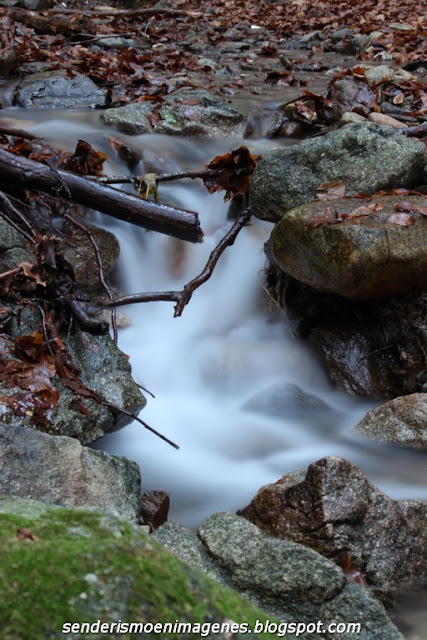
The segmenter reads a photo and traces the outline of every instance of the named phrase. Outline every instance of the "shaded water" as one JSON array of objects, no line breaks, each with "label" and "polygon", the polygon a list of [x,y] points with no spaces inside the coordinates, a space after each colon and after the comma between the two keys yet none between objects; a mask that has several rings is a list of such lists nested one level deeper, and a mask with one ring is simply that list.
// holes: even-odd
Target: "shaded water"
[{"label": "shaded water", "polygon": [[[173,318],[173,304],[164,302],[135,305],[124,309],[132,324],[119,332],[119,347],[130,356],[134,378],[157,397],[149,401],[140,417],[180,445],[177,452],[136,423],[99,441],[96,447],[137,460],[141,468],[144,489],[166,489],[171,495],[171,518],[195,527],[208,515],[217,510],[235,510],[245,505],[261,485],[274,481],[287,472],[302,468],[325,455],[337,455],[352,460],[368,474],[369,479],[394,498],[427,498],[423,453],[371,443],[351,434],[350,429],[372,404],[333,391],[308,347],[290,336],[282,313],[273,309],[259,281],[265,261],[263,245],[272,228],[270,224],[257,221],[242,231],[233,247],[226,250],[209,281],[197,290],[181,318]],[[204,244],[192,245],[96,214],[95,219],[118,235],[121,246],[116,285],[120,293],[179,289],[201,271],[210,252],[229,227],[227,208],[220,195],[210,195],[194,182],[182,182],[160,186],[159,199],[199,212],[205,235]],[[61,147],[71,149],[79,137],[99,148],[106,148],[105,140],[112,132],[100,124],[98,114],[32,112],[4,109],[1,116]],[[124,140],[172,170],[198,168],[218,154],[236,147],[242,141],[208,142],[148,135],[129,138],[113,131],[113,136]],[[251,143],[258,152],[272,142]],[[124,172],[123,166],[110,167],[110,173]]]}]

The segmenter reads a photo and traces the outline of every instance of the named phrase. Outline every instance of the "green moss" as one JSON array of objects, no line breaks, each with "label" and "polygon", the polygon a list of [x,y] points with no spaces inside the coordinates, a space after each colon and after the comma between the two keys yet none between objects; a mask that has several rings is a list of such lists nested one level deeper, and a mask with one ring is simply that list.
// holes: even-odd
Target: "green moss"
[{"label": "green moss", "polygon": [[116,622],[121,619],[125,622],[222,622],[227,619],[254,627],[256,620],[266,620],[265,615],[233,591],[220,586],[176,558],[130,523],[99,513],[54,508],[39,513],[33,518],[0,512],[0,624],[2,640],[41,640],[65,638],[110,638],[115,639],[156,638],[169,639],[201,636],[178,634],[62,634],[64,622]]}]

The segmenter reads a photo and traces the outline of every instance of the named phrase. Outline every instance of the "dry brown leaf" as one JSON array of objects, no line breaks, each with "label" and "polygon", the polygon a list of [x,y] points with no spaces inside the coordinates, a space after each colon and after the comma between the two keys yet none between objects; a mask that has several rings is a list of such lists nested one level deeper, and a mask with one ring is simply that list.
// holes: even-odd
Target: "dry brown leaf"
[{"label": "dry brown leaf", "polygon": [[401,226],[405,226],[407,227],[413,225],[413,214],[409,213],[402,212],[400,213],[391,214],[388,218],[386,224],[393,224]]},{"label": "dry brown leaf", "polygon": [[346,187],[347,185],[345,183],[337,181],[332,181],[323,184],[318,187],[316,197],[319,200],[328,200],[342,198],[345,196]]}]

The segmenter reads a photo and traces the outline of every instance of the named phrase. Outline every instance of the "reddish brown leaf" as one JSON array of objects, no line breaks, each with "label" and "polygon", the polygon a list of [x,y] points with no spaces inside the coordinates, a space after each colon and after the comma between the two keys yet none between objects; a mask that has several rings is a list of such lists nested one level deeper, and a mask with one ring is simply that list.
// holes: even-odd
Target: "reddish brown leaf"
[{"label": "reddish brown leaf", "polygon": [[226,192],[224,199],[227,200],[238,195],[242,195],[248,192],[251,176],[260,157],[251,154],[247,147],[242,146],[239,148],[221,156],[217,156],[206,168],[213,173],[202,180],[210,193],[217,191],[225,190]]},{"label": "reddish brown leaf", "polygon": [[342,219],[334,208],[328,206],[327,208],[316,213],[316,214],[307,226],[308,230],[312,230],[317,228],[325,224],[331,225],[336,224],[342,222]]}]

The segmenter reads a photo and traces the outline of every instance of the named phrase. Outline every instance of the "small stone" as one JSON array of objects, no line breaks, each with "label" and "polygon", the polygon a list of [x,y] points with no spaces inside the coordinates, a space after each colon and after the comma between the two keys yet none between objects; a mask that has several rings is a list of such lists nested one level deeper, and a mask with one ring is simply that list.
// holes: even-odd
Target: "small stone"
[{"label": "small stone", "polygon": [[387,125],[393,127],[397,129],[403,129],[408,128],[406,124],[388,115],[381,113],[377,112],[373,112],[368,115],[368,120],[377,124],[383,125]]}]

